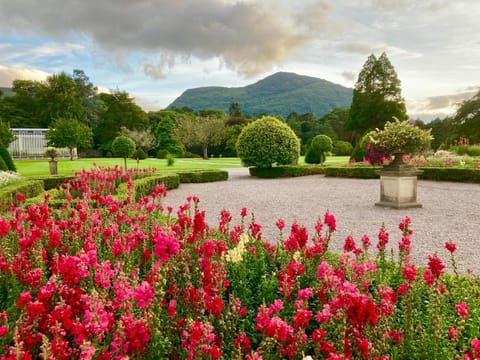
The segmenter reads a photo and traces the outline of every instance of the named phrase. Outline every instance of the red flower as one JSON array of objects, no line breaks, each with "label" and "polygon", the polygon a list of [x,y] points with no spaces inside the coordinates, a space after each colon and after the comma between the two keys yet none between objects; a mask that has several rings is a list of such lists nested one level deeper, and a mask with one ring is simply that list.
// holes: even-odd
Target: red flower
[{"label": "red flower", "polygon": [[329,228],[331,233],[336,231],[336,220],[335,216],[331,214],[327,211],[324,215],[324,222]]},{"label": "red flower", "polygon": [[445,266],[442,262],[440,258],[435,254],[433,256],[429,256],[428,259],[428,268],[434,276],[435,278],[439,278],[443,272]]},{"label": "red flower", "polygon": [[280,220],[277,220],[276,224],[277,228],[281,231],[284,229],[285,225],[285,221],[282,219],[278,219]]},{"label": "red flower", "polygon": [[453,327],[450,327],[449,330],[449,338],[452,340],[457,336],[458,332],[458,330]]},{"label": "red flower", "polygon": [[451,241],[445,243],[445,247],[449,252],[453,254],[456,250],[456,244]]},{"label": "red flower", "polygon": [[8,326],[4,325],[2,326],[0,326],[0,337],[1,337],[5,336],[8,332]]},{"label": "red flower", "polygon": [[433,273],[432,273],[430,269],[426,269],[424,273],[423,272],[423,277],[425,282],[428,286],[432,286],[435,281],[435,277]]},{"label": "red flower", "polygon": [[414,264],[406,264],[403,266],[402,273],[403,278],[407,280],[407,281],[414,282],[416,279],[416,268]]},{"label": "red flower", "polygon": [[22,193],[17,193],[16,195],[16,199],[18,203],[22,203],[24,202],[26,198],[25,197]]}]

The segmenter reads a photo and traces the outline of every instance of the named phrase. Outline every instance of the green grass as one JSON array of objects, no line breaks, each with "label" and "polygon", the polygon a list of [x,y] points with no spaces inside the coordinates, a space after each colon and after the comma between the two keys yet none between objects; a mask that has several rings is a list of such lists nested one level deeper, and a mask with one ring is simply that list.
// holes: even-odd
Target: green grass
[{"label": "green grass", "polygon": [[[214,169],[237,168],[242,167],[241,162],[239,158],[212,158],[205,160],[198,158],[183,158],[175,159],[174,166],[167,166],[167,159],[158,159],[150,158],[140,161],[139,167],[143,168],[148,167],[153,167],[159,170],[205,169]],[[117,165],[123,167],[124,163],[122,158],[81,158],[72,161],[65,159],[58,160],[58,173],[62,175],[70,175],[75,171],[92,169],[94,163],[101,166],[109,167],[113,167]],[[16,160],[15,165],[19,174],[23,176],[30,176],[49,175],[49,164],[47,159],[43,160]],[[348,163],[348,156],[341,156],[337,157],[327,157],[325,164],[328,165]],[[136,160],[128,159],[127,168],[137,167]],[[304,158],[301,157],[299,163],[304,165]]]}]

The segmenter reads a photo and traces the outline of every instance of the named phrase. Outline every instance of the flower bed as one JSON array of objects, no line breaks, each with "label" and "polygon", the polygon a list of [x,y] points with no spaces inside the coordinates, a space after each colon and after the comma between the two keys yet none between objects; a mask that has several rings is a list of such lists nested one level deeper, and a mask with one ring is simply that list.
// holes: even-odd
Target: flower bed
[{"label": "flower bed", "polygon": [[[54,358],[59,359],[121,359],[128,358],[175,359],[302,359],[309,356],[316,359],[456,358],[474,359],[480,356],[480,287],[478,277],[457,274],[455,264],[455,243],[449,242],[436,254],[429,256],[427,269],[421,269],[411,262],[409,256],[413,235],[410,218],[402,219],[399,226],[399,258],[391,259],[387,254],[391,241],[387,229],[381,228],[375,239],[363,236],[359,242],[347,236],[342,254],[331,254],[328,250],[329,243],[335,240],[336,220],[328,211],[316,224],[311,235],[300,224],[292,224],[288,232],[283,221],[278,219],[279,238],[277,245],[262,240],[260,225],[243,209],[241,224],[232,224],[228,211],[222,211],[217,229],[207,226],[198,198],[192,197],[176,211],[162,206],[161,199],[166,193],[164,186],[156,186],[150,198],[121,201],[93,189],[103,189],[98,179],[86,177],[82,188],[87,189],[79,199],[66,198],[63,209],[57,211],[49,207],[48,201],[25,208],[13,208],[0,219],[0,351],[2,359]],[[453,273],[445,273],[442,255],[450,256]]]}]

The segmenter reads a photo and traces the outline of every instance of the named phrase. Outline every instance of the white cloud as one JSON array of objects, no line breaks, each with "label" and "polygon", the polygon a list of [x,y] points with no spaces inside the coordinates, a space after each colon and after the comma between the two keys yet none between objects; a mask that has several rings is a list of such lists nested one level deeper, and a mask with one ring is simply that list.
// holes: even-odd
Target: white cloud
[{"label": "white cloud", "polygon": [[7,87],[11,87],[13,80],[27,80],[42,81],[46,79],[50,74],[38,69],[7,66],[0,65],[0,86]]}]

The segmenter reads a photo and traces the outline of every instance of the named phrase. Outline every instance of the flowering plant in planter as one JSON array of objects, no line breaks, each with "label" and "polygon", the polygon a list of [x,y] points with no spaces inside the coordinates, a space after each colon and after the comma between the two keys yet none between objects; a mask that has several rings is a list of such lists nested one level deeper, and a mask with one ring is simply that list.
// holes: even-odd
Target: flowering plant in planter
[{"label": "flowering plant in planter", "polygon": [[[430,145],[432,138],[430,130],[424,130],[412,124],[407,120],[404,121],[394,118],[395,122],[387,122],[382,130],[377,129],[369,134],[369,141],[367,144],[367,159],[373,158],[373,160],[379,157],[378,154],[381,153],[386,158],[393,154],[416,154],[422,149],[427,149]],[[368,156],[371,152],[376,155],[374,157]]]},{"label": "flowering plant in planter", "polygon": [[46,157],[49,157],[51,161],[54,161],[56,157],[57,157],[60,155],[60,151],[58,148],[52,147],[47,147],[44,153],[45,158]]}]

